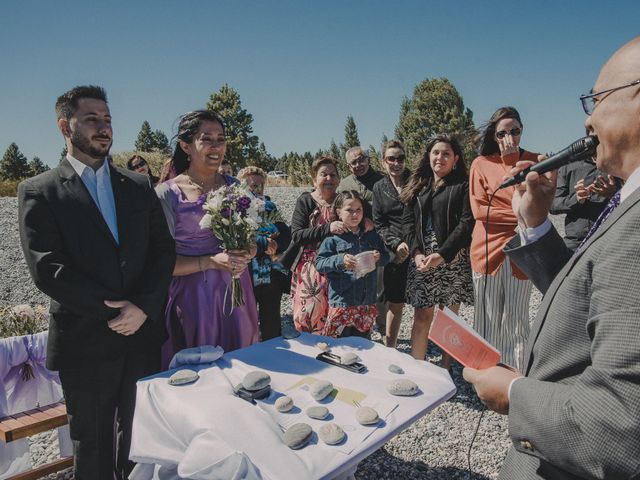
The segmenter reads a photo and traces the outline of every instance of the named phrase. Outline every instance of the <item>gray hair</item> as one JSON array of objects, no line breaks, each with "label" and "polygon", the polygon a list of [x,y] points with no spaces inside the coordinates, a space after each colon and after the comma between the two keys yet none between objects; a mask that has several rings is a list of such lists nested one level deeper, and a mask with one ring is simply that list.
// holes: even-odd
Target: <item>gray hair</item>
[{"label": "gray hair", "polygon": [[362,155],[366,158],[370,157],[369,156],[366,150],[365,150],[360,146],[356,146],[349,148],[345,153],[345,158],[348,162],[349,157],[357,152],[362,152]]}]

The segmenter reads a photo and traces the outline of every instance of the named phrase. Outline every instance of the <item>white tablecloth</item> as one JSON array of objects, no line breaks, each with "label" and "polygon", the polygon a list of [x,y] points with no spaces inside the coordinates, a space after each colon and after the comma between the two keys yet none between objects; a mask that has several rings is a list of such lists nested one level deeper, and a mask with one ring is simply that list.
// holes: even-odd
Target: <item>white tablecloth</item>
[{"label": "white tablecloth", "polygon": [[[455,387],[447,371],[426,362],[418,362],[408,355],[358,337],[351,337],[339,340],[307,334],[292,340],[278,338],[226,354],[213,364],[196,367],[201,377],[196,383],[177,387],[168,385],[167,379],[172,372],[166,372],[138,382],[130,458],[140,464],[131,476],[131,480],[182,478],[230,478],[297,479],[334,478],[347,471],[417,419],[454,395]],[[233,395],[233,385],[238,385],[246,373],[254,369],[264,370],[272,376],[272,389],[281,392],[305,377],[329,380],[335,385],[366,393],[368,397],[394,401],[399,405],[371,435],[348,455],[319,441],[316,434],[309,445],[299,450],[291,450],[282,443],[282,431],[274,419],[264,410]],[[320,352],[315,345],[319,341],[327,341],[335,354],[355,350],[367,367],[367,373],[357,374],[319,361],[314,358]],[[420,388],[420,394],[413,397],[395,397],[388,394],[385,387],[391,381],[400,378],[412,379]],[[404,376],[388,372],[390,362],[400,366],[405,370]],[[300,414],[300,421],[305,421],[306,415]]]}]

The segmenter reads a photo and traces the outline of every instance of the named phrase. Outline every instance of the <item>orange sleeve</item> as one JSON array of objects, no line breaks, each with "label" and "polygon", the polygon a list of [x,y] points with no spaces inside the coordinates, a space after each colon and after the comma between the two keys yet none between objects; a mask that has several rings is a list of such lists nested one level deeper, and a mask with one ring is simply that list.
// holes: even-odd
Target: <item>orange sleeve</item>
[{"label": "orange sleeve", "polygon": [[[494,182],[497,186],[497,181],[491,182],[485,177],[478,167],[482,164],[479,156],[472,164],[470,169],[469,188],[470,202],[474,218],[478,221],[486,223],[487,219],[487,208],[489,204],[490,194],[488,184]],[[498,225],[513,225],[517,224],[517,218],[510,207],[506,207],[496,204],[495,197],[490,209],[490,223]]]}]

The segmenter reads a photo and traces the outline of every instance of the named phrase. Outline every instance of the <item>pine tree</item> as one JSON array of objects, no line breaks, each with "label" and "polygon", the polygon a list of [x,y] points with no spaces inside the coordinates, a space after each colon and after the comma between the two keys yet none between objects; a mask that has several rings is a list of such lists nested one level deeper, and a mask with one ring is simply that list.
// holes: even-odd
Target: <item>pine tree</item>
[{"label": "pine tree", "polygon": [[152,152],[155,144],[155,140],[153,136],[149,122],[145,120],[142,125],[136,141],[135,146],[136,151],[145,152]]},{"label": "pine tree", "polygon": [[26,157],[21,153],[17,144],[15,143],[11,143],[0,162],[0,179],[5,180],[19,180],[29,176],[30,172]]},{"label": "pine tree", "polygon": [[259,140],[257,136],[253,134],[253,126],[252,128],[253,116],[242,107],[239,93],[227,84],[224,84],[219,91],[211,95],[207,104],[207,108],[215,111],[221,115],[225,121],[226,139],[226,159],[237,169],[245,166],[257,157],[259,148]]},{"label": "pine tree", "polygon": [[31,162],[28,164],[31,176],[34,176],[49,170],[50,168],[41,161],[39,157],[35,156],[34,156]]},{"label": "pine tree", "polygon": [[155,130],[152,134],[153,145],[152,146],[152,150],[155,150],[165,154],[170,154],[170,149],[169,142],[167,136],[160,130]]},{"label": "pine tree", "polygon": [[341,146],[343,157],[347,150],[351,148],[356,146],[360,146],[360,142],[356,125],[353,116],[349,115],[346,122],[345,127],[345,133],[344,142]]},{"label": "pine tree", "polygon": [[395,131],[396,138],[404,143],[407,156],[414,162],[419,158],[429,138],[436,134],[447,133],[456,135],[460,141],[465,153],[465,161],[470,162],[474,156],[473,137],[478,133],[473,123],[473,115],[470,109],[464,107],[463,99],[450,81],[445,78],[427,78],[415,87],[412,98],[404,98],[401,105],[399,121]]},{"label": "pine tree", "polygon": [[248,162],[261,168],[266,172],[268,172],[275,169],[276,159],[270,155],[267,151],[264,143],[260,142],[257,153],[257,155],[254,162]]}]

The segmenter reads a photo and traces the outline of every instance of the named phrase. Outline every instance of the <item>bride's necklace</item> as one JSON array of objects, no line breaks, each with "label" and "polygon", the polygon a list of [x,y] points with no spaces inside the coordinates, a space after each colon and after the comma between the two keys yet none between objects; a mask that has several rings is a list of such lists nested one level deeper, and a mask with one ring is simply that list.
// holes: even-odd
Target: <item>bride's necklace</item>
[{"label": "bride's necklace", "polygon": [[[201,179],[187,172],[186,172],[187,181],[190,185],[198,189],[202,193],[208,192],[215,189],[219,184],[217,172],[213,177],[213,181],[206,179]],[[207,184],[210,183],[210,185]]]}]

